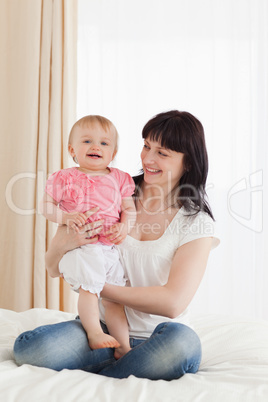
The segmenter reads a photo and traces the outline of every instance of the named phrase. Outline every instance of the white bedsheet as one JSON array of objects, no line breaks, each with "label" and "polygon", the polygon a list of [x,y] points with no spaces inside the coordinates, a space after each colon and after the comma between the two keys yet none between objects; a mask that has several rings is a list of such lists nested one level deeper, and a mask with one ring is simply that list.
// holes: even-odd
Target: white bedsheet
[{"label": "white bedsheet", "polygon": [[169,381],[153,381],[131,377],[122,380],[109,378],[76,370],[64,370],[58,373],[52,370],[25,365],[18,367],[14,361],[12,350],[15,338],[22,332],[47,323],[53,323],[74,318],[75,315],[52,310],[40,309],[33,309],[21,313],[0,309],[0,401],[9,402],[34,402],[47,401],[82,402],[86,401],[103,402],[140,402],[147,401],[205,402],[268,402],[268,322],[248,319],[208,315],[193,319],[194,327],[201,339],[203,350],[203,356],[199,372],[195,374],[187,374],[178,380]]}]

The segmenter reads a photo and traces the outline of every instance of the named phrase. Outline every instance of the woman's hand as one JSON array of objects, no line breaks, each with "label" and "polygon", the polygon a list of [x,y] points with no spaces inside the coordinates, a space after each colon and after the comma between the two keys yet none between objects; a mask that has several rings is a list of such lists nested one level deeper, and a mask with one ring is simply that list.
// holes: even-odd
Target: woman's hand
[{"label": "woman's hand", "polygon": [[[71,228],[65,225],[59,226],[56,233],[51,242],[46,254],[45,259],[46,268],[48,272],[51,277],[56,277],[60,276],[58,265],[61,259],[65,253],[71,250],[79,247],[83,245],[96,243],[98,240],[98,234],[102,231],[103,227],[103,220],[97,220],[99,221],[92,222],[85,225],[78,231]],[[96,207],[84,213],[88,218],[100,209]]]}]

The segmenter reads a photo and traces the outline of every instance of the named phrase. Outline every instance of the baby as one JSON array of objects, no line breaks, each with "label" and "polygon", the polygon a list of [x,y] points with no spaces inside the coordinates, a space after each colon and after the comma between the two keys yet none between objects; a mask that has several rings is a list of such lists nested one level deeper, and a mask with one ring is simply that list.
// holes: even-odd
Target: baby
[{"label": "baby", "polygon": [[128,329],[128,325],[123,306],[103,299],[105,310],[105,321],[110,334],[105,334],[102,330],[99,318],[98,299],[105,282],[121,286],[125,285],[124,271],[119,260],[119,255],[114,245],[122,242],[135,222],[135,207],[132,197],[134,190],[134,183],[129,174],[108,166],[117,153],[117,130],[110,120],[98,115],[90,115],[82,118],[74,124],[70,132],[68,148],[70,154],[79,166],[61,170],[51,175],[48,180],[41,206],[43,215],[51,221],[66,225],[76,230],[82,227],[88,220],[85,212],[94,207],[99,207],[99,212],[94,215],[94,220],[104,219],[103,230],[100,235],[97,243],[83,246],[66,253],[60,262],[59,269],[65,279],[74,289],[79,291],[78,310],[82,324],[87,334],[90,348],[94,349],[110,347],[115,349],[114,357],[118,359],[130,350]]}]

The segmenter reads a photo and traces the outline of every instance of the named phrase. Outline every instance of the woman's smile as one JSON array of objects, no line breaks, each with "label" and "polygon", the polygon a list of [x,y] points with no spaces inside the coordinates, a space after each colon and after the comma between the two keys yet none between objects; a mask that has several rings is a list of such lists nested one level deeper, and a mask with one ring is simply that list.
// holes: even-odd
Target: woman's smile
[{"label": "woman's smile", "polygon": [[162,170],[158,169],[150,168],[145,166],[145,170],[147,174],[151,174],[155,175],[153,174],[158,174],[162,172]]}]

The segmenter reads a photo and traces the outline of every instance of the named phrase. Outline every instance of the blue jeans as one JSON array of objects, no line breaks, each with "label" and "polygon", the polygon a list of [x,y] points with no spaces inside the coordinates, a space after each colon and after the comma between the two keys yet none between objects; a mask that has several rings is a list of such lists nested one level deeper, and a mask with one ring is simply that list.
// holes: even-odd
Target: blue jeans
[{"label": "blue jeans", "polygon": [[[172,322],[162,323],[156,327],[150,338],[145,340],[130,338],[131,351],[118,360],[113,357],[114,349],[108,348],[93,350],[89,348],[86,334],[79,319],[54,324],[42,326],[30,331],[25,332],[16,339],[14,346],[14,354],[17,364],[30,364],[36,366],[49,368],[59,371],[63,369],[79,369],[115,378],[126,378],[131,375],[141,378],[156,380],[160,379],[167,380],[177,379],[186,373],[194,373],[198,370],[201,359],[201,345],[197,334],[190,328],[182,324]],[[107,333],[107,329],[104,324],[102,329]]]}]

